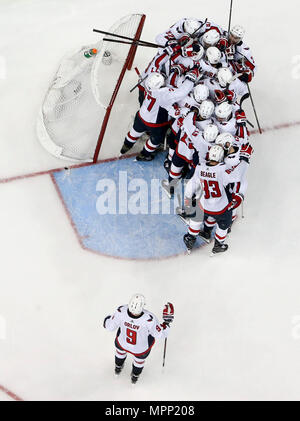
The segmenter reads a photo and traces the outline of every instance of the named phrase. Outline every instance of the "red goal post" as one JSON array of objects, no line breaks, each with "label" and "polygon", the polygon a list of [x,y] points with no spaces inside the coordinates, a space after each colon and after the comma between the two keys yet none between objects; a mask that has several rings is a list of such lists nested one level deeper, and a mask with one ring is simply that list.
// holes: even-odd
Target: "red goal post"
[{"label": "red goal post", "polygon": [[[107,108],[98,139],[93,159],[94,164],[98,159],[100,150],[103,140],[112,108],[116,98],[124,77],[126,70],[131,70],[137,49],[137,45],[131,45],[128,55],[121,72],[115,88],[113,93],[108,107]],[[141,15],[141,19],[135,35],[134,40],[136,41],[140,39],[146,17],[146,15]]]}]

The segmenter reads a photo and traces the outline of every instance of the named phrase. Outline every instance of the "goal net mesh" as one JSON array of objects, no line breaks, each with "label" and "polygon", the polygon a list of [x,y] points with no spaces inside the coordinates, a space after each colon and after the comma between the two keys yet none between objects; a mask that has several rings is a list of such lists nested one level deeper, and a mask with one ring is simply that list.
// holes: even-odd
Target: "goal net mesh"
[{"label": "goal net mesh", "polygon": [[[77,50],[70,53],[63,58],[46,94],[39,115],[37,126],[38,137],[43,146],[54,156],[75,161],[92,161],[97,143],[101,125],[105,116],[106,110],[110,103],[122,70],[126,63],[130,49],[130,45],[105,41],[101,41],[94,44],[84,46]],[[111,27],[108,32],[133,38],[135,37],[141,21],[142,15],[134,13],[123,18]],[[88,58],[83,54],[92,49],[96,49],[98,53]]]}]

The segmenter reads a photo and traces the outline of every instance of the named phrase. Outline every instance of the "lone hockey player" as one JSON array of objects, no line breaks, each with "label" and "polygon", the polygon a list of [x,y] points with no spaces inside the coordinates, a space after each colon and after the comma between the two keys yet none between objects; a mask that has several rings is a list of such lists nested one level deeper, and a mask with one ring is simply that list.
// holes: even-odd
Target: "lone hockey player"
[{"label": "lone hockey player", "polygon": [[154,314],[145,309],[145,297],[141,294],[134,294],[130,300],[128,305],[124,305],[119,307],[114,314],[106,317],[103,324],[104,328],[113,331],[117,329],[115,341],[115,374],[119,375],[123,368],[128,353],[132,354],[134,359],[131,374],[131,382],[135,385],[143,369],[147,357],[148,357],[155,342],[155,338],[167,338],[170,328],[170,324],[174,318],[174,307],[170,302],[164,307],[163,314],[163,323],[160,323]]}]

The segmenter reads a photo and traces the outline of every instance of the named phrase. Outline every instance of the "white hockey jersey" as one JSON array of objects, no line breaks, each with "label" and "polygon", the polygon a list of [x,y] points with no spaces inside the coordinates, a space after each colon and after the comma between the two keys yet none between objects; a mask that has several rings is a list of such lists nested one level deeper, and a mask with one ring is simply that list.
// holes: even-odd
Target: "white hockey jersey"
[{"label": "white hockey jersey", "polygon": [[117,344],[126,351],[135,355],[143,354],[149,350],[154,343],[153,338],[163,338],[167,337],[170,329],[166,323],[160,324],[158,320],[154,314],[146,310],[145,309],[140,317],[134,317],[128,313],[128,305],[124,305],[119,307],[116,312],[105,321],[105,328],[111,331],[118,329],[116,339]]},{"label": "white hockey jersey", "polygon": [[206,213],[213,216],[224,213],[228,208],[230,202],[225,189],[228,184],[238,182],[243,179],[243,177],[248,165],[245,161],[241,161],[235,168],[228,169],[224,162],[214,166],[209,166],[208,163],[201,163],[197,166],[194,174],[187,184],[186,189],[185,196],[191,199],[194,193],[196,193],[201,187],[202,193],[200,200],[200,208]]},{"label": "white hockey jersey", "polygon": [[152,91],[145,89],[145,95],[143,103],[139,111],[139,116],[145,124],[149,126],[156,127],[162,126],[168,124],[168,114],[167,110],[171,105],[187,96],[187,94],[194,88],[194,83],[187,79],[186,79],[179,88],[165,87]]}]

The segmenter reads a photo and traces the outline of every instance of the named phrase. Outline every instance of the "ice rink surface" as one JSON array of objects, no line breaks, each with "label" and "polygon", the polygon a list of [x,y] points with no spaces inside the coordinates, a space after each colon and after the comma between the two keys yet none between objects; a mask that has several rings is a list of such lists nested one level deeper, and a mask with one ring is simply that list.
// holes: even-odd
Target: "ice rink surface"
[{"label": "ice rink surface", "polygon": [[[0,182],[1,284],[0,309],[0,400],[226,400],[299,399],[300,342],[299,227],[299,151],[300,119],[297,94],[300,88],[300,51],[298,43],[298,19],[300,7],[296,0],[276,4],[270,1],[235,2],[232,20],[247,27],[246,40],[254,54],[258,67],[252,90],[262,127],[266,129],[262,135],[255,134],[250,138],[255,150],[249,171],[249,185],[244,208],[246,218],[238,218],[228,241],[230,251],[211,260],[209,247],[199,249],[189,256],[181,255],[170,259],[155,261],[118,260],[89,252],[80,246],[48,171],[65,166],[63,162],[48,155],[38,143],[35,132],[36,117],[44,94],[61,58],[68,50],[98,40],[91,28],[108,29],[117,19],[129,13],[145,13],[147,17],[142,38],[153,42],[155,36],[183,16],[207,17],[227,28],[229,2],[218,0],[212,3],[191,0],[187,5],[180,1],[151,2],[110,0],[42,0],[2,0],[0,6]],[[163,343],[157,343],[148,359],[139,383],[133,388],[130,383],[130,360],[121,376],[116,380],[113,374],[114,336],[101,327],[104,317],[126,302],[135,291],[146,295],[148,309],[160,316],[166,300],[175,304],[175,320],[168,342],[166,368],[161,373]],[[112,157],[121,144],[125,133],[121,132],[119,138],[105,137],[105,158]],[[152,50],[139,49],[135,64],[144,68],[154,54]],[[255,120],[249,103],[246,107],[250,121]],[[122,118],[131,118],[127,116],[113,116],[112,124]],[[46,174],[23,177],[38,172]]]}]

